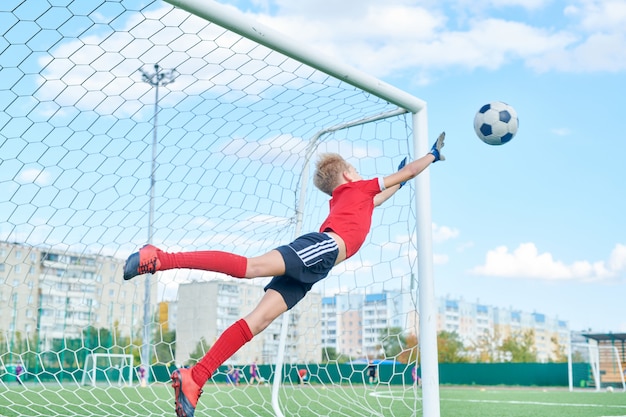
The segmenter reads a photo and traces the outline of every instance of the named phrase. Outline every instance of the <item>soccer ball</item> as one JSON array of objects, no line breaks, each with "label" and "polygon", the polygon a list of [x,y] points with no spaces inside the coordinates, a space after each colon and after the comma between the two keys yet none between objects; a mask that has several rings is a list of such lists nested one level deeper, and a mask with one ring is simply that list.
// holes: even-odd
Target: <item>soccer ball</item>
[{"label": "soccer ball", "polygon": [[484,105],[476,114],[474,120],[474,128],[477,135],[482,141],[490,145],[501,145],[510,141],[517,132],[519,123],[517,113],[514,108],[507,104],[499,101]]},{"label": "soccer ball", "polygon": [[613,386],[608,386],[606,389],[607,392],[613,392],[614,390]]}]

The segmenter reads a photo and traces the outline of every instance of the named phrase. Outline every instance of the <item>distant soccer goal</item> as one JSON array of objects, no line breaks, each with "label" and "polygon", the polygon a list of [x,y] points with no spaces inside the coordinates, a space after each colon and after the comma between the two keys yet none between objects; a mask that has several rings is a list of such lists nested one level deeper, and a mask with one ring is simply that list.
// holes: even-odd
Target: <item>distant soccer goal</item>
[{"label": "distant soccer goal", "polygon": [[616,388],[621,390],[626,391],[626,383],[624,374],[625,370],[624,365],[620,358],[620,353],[616,346],[600,345],[594,342],[587,343],[571,343],[571,354],[569,360],[569,383],[571,388],[593,388],[599,391],[607,388],[612,389]]},{"label": "distant soccer goal", "polygon": [[[194,362],[234,320],[248,313],[259,299],[264,281],[250,287],[227,277],[185,269],[122,280],[122,267],[127,256],[149,241],[167,251],[217,249],[254,257],[319,227],[328,210],[328,197],[314,188],[311,177],[317,156],[323,152],[339,152],[366,178],[394,173],[402,159],[424,155],[437,135],[429,136],[425,102],[249,19],[233,7],[210,1],[73,0],[70,4],[27,0],[0,2],[0,194],[5,197],[0,201],[0,365],[22,361],[28,374],[21,388],[8,371],[0,376],[0,414],[53,417],[67,415],[67,398],[98,416],[165,415],[173,410],[169,376],[174,369]],[[339,266],[301,302],[229,360],[248,382],[250,365],[255,360],[264,384],[249,386],[243,395],[248,401],[234,401],[221,368],[199,402],[196,416],[213,415],[204,404],[213,404],[233,415],[245,415],[252,409],[264,416],[300,415],[377,416],[411,415],[439,417],[439,403],[429,169],[376,209],[370,235],[359,253]],[[305,404],[288,394],[298,385],[301,368],[308,370],[308,384],[321,389],[304,391]],[[422,385],[419,391],[411,376],[418,367]],[[145,388],[136,383],[138,368],[145,377]],[[339,410],[330,399],[340,395]],[[158,412],[144,413],[144,403]]]},{"label": "distant soccer goal", "polygon": [[118,354],[97,353],[88,355],[85,361],[82,377],[82,385],[91,385],[95,387],[99,381],[109,386],[117,385],[118,386],[131,386],[133,382],[134,369],[133,368],[133,355]]}]

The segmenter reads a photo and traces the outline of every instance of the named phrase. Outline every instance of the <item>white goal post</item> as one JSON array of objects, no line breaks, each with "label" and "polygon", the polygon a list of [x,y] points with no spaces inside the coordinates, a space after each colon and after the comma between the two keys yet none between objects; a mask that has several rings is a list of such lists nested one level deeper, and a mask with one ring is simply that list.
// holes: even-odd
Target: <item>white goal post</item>
[{"label": "white goal post", "polygon": [[[415,152],[420,155],[428,151],[428,136],[426,102],[355,69],[337,62],[337,60],[306,48],[300,43],[266,26],[248,20],[241,14],[214,1],[200,0],[165,0],[169,3],[277,51],[361,89],[397,105],[413,113],[413,135]],[[440,417],[436,316],[433,270],[432,221],[430,198],[430,173],[426,171],[415,178],[416,186],[415,199],[417,223],[417,237],[419,289],[419,328],[424,417]],[[277,377],[274,381],[272,404],[277,417],[283,416],[278,403],[278,390],[284,350],[280,350],[277,360]],[[284,349],[289,319],[288,314],[284,314],[280,345]]]},{"label": "white goal post", "polygon": [[96,386],[99,379],[109,386],[132,386],[133,382],[133,356],[129,354],[91,353],[86,357],[82,376],[82,385],[89,385]]}]

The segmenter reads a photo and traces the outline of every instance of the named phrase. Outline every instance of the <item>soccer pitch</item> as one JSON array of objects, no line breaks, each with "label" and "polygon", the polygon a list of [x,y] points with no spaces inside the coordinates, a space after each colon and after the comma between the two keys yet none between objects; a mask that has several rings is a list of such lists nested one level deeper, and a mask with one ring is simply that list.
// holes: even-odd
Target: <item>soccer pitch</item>
[{"label": "soccer pitch", "polygon": [[[441,417],[583,417],[626,416],[626,393],[620,391],[612,392],[577,391],[572,393],[564,389],[492,387],[441,387]],[[0,389],[0,415],[4,417],[31,416],[117,416],[121,417],[140,416],[174,416],[173,405],[173,392],[169,386],[164,385],[147,388],[84,388],[56,390],[14,387]],[[313,385],[301,387],[287,387],[280,392],[285,405],[284,416],[312,417],[327,416],[363,417],[392,415],[402,417],[421,415],[412,411],[414,404],[420,409],[420,390],[383,387],[337,387],[325,388]],[[196,410],[196,417],[219,416],[255,416],[270,417],[274,415],[269,402],[271,387],[238,387],[207,385]],[[58,406],[50,408],[48,396],[56,396]],[[354,397],[368,399],[355,407]],[[219,397],[220,405],[214,400]]]}]

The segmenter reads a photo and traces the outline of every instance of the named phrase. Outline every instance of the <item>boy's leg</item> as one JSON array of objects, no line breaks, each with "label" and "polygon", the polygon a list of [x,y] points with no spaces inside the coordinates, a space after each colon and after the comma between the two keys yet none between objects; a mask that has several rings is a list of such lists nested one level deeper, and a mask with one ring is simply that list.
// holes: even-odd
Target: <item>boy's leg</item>
[{"label": "boy's leg", "polygon": [[249,326],[251,332],[255,336],[261,332],[278,317],[283,313],[287,311],[288,307],[282,295],[277,291],[273,289],[267,289],[259,303],[254,310],[244,317],[244,319]]},{"label": "boy's leg", "polygon": [[247,278],[284,275],[285,265],[282,255],[277,251],[273,250],[263,255],[250,258],[223,251],[200,251],[169,253],[161,250],[152,245],[146,245],[137,252],[130,255],[124,266],[124,279],[129,280],[138,275],[179,268],[203,270],[223,273],[236,278]]},{"label": "boy's leg", "polygon": [[130,255],[125,264],[124,269],[124,279],[128,280],[138,275],[177,268],[197,269],[224,273],[237,278],[243,278],[246,276],[247,262],[247,258],[242,256],[227,252],[219,251],[201,251],[170,253],[164,252],[152,245],[146,245],[137,252]]},{"label": "boy's leg", "polygon": [[282,296],[276,290],[268,289],[255,309],[244,318],[239,320],[225,330],[212,347],[198,363],[189,369],[179,369],[172,374],[173,386],[175,393],[176,412],[178,417],[193,417],[198,399],[201,393],[201,388],[223,362],[229,358],[256,335],[266,328],[272,321],[286,311],[287,307]]},{"label": "boy's leg", "polygon": [[192,368],[192,375],[195,382],[200,386],[204,385],[218,367],[235,353],[246,343],[263,330],[276,318],[286,311],[287,307],[281,295],[277,292],[271,289],[266,292],[257,306],[253,311],[244,318],[236,322],[223,332],[222,334],[201,360]]}]

